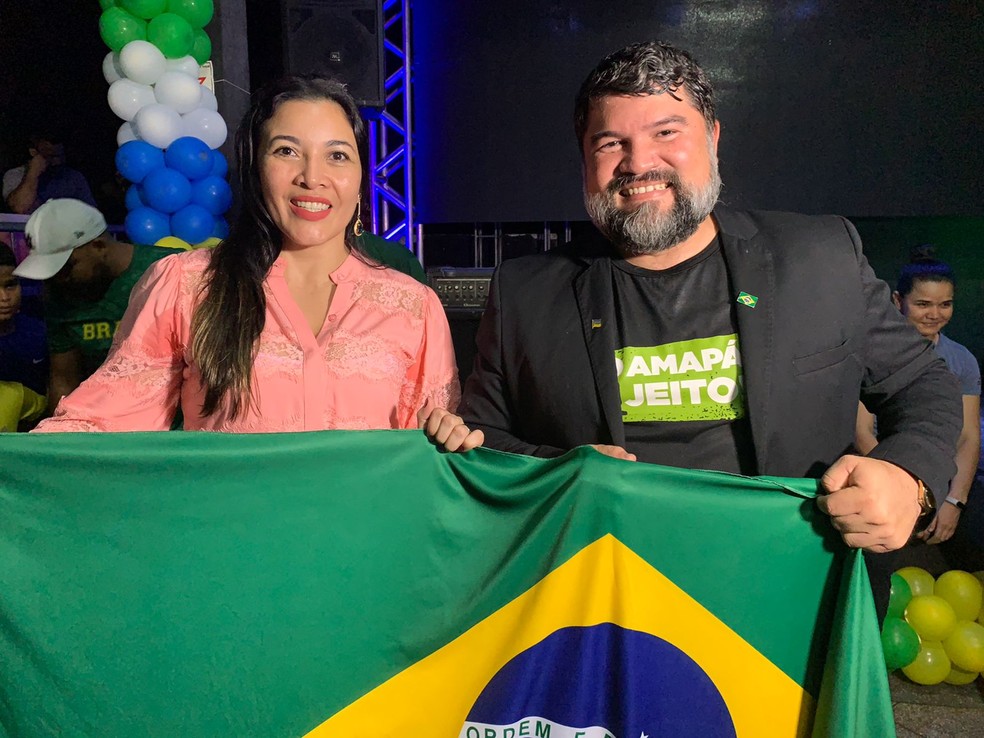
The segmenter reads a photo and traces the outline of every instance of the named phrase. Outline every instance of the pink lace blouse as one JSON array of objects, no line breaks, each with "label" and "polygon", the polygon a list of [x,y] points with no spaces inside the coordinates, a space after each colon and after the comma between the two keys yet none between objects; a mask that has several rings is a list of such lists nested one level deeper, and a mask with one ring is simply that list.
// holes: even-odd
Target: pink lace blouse
[{"label": "pink lace blouse", "polygon": [[210,251],[203,250],[178,253],[156,262],[135,287],[106,362],[76,390],[60,402],[53,417],[39,424],[35,431],[139,431],[168,429],[178,404],[184,413],[184,429],[236,432],[278,432],[335,429],[396,429],[416,427],[416,412],[431,398],[436,406],[455,409],[460,393],[449,327],[442,307],[433,291],[401,272],[371,267],[352,255],[330,276],[337,287],[321,332],[316,337],[288,290],[283,259],[278,257],[265,281],[266,318],[252,372],[253,402],[247,411],[234,421],[221,409],[207,419],[200,414],[203,397],[198,369],[190,356],[190,323]]}]

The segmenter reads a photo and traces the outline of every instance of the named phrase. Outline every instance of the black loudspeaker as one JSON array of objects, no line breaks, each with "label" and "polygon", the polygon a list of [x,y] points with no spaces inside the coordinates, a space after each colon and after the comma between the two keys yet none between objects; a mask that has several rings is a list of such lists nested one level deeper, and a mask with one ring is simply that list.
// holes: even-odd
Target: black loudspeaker
[{"label": "black loudspeaker", "polygon": [[360,106],[382,108],[384,104],[383,33],[382,0],[282,0],[282,15],[285,63],[286,71],[290,74],[316,73],[337,78],[346,83],[349,91]]}]

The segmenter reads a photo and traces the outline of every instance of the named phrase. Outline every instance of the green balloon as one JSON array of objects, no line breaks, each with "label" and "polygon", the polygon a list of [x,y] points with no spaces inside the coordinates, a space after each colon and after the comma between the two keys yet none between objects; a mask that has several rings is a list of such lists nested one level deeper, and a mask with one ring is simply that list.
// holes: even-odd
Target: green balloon
[{"label": "green balloon", "polygon": [[167,0],[119,0],[119,5],[133,15],[140,18],[147,19],[151,19],[164,12],[167,4]]},{"label": "green balloon", "polygon": [[102,10],[106,10],[112,7],[117,6],[117,0],[100,0],[100,6]]},{"label": "green balloon", "polygon": [[100,34],[103,40],[112,51],[118,52],[128,43],[134,40],[143,40],[147,38],[147,23],[143,20],[135,17],[119,7],[110,7],[101,14],[99,21]]},{"label": "green balloon", "polygon": [[211,58],[212,46],[209,36],[201,29],[196,29],[194,33],[194,39],[191,51],[190,53],[200,65],[203,64]]},{"label": "green balloon", "polygon": [[913,596],[911,588],[905,578],[895,572],[891,576],[891,587],[887,613],[888,617],[902,618],[905,610]]},{"label": "green balloon", "polygon": [[209,23],[213,16],[214,10],[213,0],[167,0],[167,12],[173,13],[182,17],[194,28],[198,29],[202,28]]},{"label": "green balloon", "polygon": [[194,31],[185,19],[172,13],[162,13],[150,21],[147,28],[147,40],[154,44],[168,58],[178,58],[188,55],[191,49],[194,37]]},{"label": "green balloon", "polygon": [[881,637],[885,661],[888,669],[892,670],[908,666],[916,659],[920,648],[920,641],[918,635],[908,623],[897,617],[886,617],[882,628]]}]

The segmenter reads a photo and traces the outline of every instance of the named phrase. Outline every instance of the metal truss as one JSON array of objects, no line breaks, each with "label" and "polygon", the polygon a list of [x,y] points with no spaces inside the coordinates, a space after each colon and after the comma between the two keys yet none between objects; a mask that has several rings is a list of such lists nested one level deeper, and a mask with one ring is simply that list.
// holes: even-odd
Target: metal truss
[{"label": "metal truss", "polygon": [[410,0],[384,0],[382,7],[384,45],[382,65],[385,101],[382,110],[365,111],[369,119],[372,222],[373,231],[389,240],[401,242],[420,259],[421,244],[414,217],[413,176],[411,159],[412,143],[412,118],[410,74]]}]

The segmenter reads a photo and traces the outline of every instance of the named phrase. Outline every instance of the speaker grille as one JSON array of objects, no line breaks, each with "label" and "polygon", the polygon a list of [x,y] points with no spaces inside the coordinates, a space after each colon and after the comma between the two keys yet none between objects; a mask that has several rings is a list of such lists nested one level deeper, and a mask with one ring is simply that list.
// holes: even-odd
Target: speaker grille
[{"label": "speaker grille", "polygon": [[382,0],[284,0],[283,7],[285,63],[287,72],[293,74],[315,73],[337,78],[346,83],[350,92],[361,107],[382,107],[384,103]]}]

